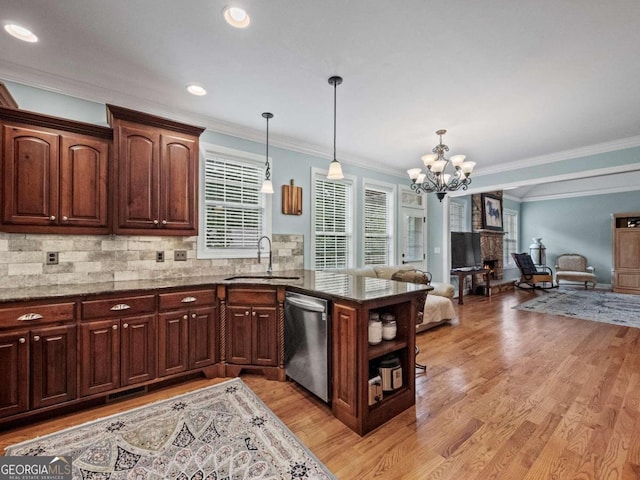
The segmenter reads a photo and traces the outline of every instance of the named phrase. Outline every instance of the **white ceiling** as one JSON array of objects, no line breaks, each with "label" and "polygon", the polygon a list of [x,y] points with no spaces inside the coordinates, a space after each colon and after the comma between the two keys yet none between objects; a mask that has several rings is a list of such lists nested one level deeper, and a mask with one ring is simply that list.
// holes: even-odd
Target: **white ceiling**
[{"label": "white ceiling", "polygon": [[[476,173],[559,152],[619,140],[640,138],[640,3],[636,0],[566,0],[470,1],[295,0],[0,0],[0,21],[18,23],[33,30],[41,41],[35,44],[22,43],[0,31],[0,78],[42,87],[101,102],[114,103],[158,113],[252,139],[264,140],[264,110],[275,113],[270,123],[270,141],[275,145],[298,145],[322,155],[331,155],[333,136],[333,88],[326,81],[332,74],[345,77],[338,89],[337,158],[349,163],[391,167],[400,171],[418,165],[420,156],[437,144],[436,129],[449,129],[444,139],[454,153],[463,153],[477,164]],[[249,29],[235,30],[224,22],[221,12],[226,3],[245,7],[253,20]],[[184,90],[188,82],[199,82],[209,91],[206,97],[194,97]]]}]

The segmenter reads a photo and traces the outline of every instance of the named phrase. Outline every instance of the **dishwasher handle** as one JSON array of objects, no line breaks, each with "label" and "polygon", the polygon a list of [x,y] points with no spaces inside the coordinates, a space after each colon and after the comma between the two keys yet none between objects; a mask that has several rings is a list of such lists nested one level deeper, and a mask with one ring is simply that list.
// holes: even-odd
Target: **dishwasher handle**
[{"label": "dishwasher handle", "polygon": [[324,305],[313,302],[305,301],[305,300],[292,297],[287,297],[285,302],[308,311],[324,313],[326,309]]}]

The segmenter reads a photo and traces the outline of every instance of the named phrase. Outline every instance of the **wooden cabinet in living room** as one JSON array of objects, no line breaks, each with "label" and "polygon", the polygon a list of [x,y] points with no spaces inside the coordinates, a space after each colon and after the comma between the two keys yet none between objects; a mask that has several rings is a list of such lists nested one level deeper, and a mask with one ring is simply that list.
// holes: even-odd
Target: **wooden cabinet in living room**
[{"label": "wooden cabinet in living room", "polygon": [[623,293],[640,294],[640,212],[632,213],[621,213],[613,215],[613,288],[614,292]]},{"label": "wooden cabinet in living room", "polygon": [[76,335],[77,329],[74,323],[74,302],[54,304],[10,305],[3,306],[0,310],[0,374],[4,385],[0,390],[0,417],[7,417],[31,410],[60,404],[77,398],[76,377]]},{"label": "wooden cabinet in living room", "polygon": [[114,202],[114,233],[129,234],[173,235],[190,236],[197,234],[198,194],[199,137],[204,129],[111,105],[107,105],[108,119],[114,131]]},{"label": "wooden cabinet in living room", "polygon": [[87,396],[149,381],[157,377],[157,364],[155,295],[141,295],[130,297],[112,297],[95,300],[88,300],[81,302],[82,317],[80,347],[80,396]]},{"label": "wooden cabinet in living room", "polygon": [[159,293],[159,324],[158,343],[159,347],[158,356],[159,361],[158,376],[165,376],[192,370],[202,369],[206,374],[211,372],[206,368],[218,363],[217,345],[218,341],[216,296],[214,289],[205,289]]},{"label": "wooden cabinet in living room", "polygon": [[2,155],[3,187],[2,204],[2,229],[9,232],[101,234],[108,233],[108,205],[107,196],[109,149],[112,133],[110,129],[17,110],[0,108],[0,120],[3,144]]},{"label": "wooden cabinet in living room", "polygon": [[226,364],[227,375],[237,376],[243,368],[262,370],[266,377],[284,379],[284,374],[282,356],[284,346],[282,333],[284,325],[282,304],[284,296],[284,287],[264,287],[228,286],[226,293]]}]

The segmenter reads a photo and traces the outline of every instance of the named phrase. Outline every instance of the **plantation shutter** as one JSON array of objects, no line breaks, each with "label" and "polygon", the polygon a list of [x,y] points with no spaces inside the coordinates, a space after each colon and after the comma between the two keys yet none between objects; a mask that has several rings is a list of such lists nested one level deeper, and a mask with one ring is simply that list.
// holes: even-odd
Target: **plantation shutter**
[{"label": "plantation shutter", "polygon": [[205,158],[205,229],[205,246],[209,249],[256,249],[258,238],[262,235],[264,210],[263,197],[260,191],[264,174],[263,167],[247,162],[210,155]]},{"label": "plantation shutter", "polygon": [[517,211],[509,210],[505,209],[503,212],[504,228],[505,236],[504,234],[503,263],[505,265],[516,265],[510,253],[518,253],[518,215]]},{"label": "plantation shutter", "polygon": [[315,176],[315,201],[314,205],[315,269],[320,270],[349,267],[351,256],[350,248],[352,232],[352,199],[351,186],[347,183],[329,181],[319,176]]},{"label": "plantation shutter", "polygon": [[458,203],[452,201],[450,204],[450,231],[458,232],[467,231],[464,224],[465,208],[464,204]]},{"label": "plantation shutter", "polygon": [[381,265],[390,264],[391,243],[392,239],[390,228],[391,227],[390,210],[391,204],[388,192],[365,187],[364,214],[364,265]]}]

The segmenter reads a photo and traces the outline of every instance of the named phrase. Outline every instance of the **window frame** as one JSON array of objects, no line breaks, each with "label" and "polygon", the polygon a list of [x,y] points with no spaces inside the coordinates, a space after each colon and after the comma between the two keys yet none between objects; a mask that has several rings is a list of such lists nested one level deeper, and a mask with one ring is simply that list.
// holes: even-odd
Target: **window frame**
[{"label": "window frame", "polygon": [[[397,185],[390,183],[367,178],[363,178],[361,196],[362,204],[361,227],[361,235],[363,248],[360,254],[360,264],[364,266],[383,265],[394,265],[396,261],[397,243],[396,213]],[[366,210],[366,194],[367,190],[372,190],[382,192],[386,195],[388,209],[387,228],[387,232],[389,239],[389,250],[387,256],[387,262],[383,264],[369,264],[365,263],[366,255],[366,225],[367,219],[365,214]]]},{"label": "window frame", "polygon": [[[467,204],[464,202],[458,202],[450,199],[449,206],[449,232],[463,232],[468,231],[467,218]],[[455,215],[459,220],[461,230],[454,230],[452,221],[453,215],[455,209],[459,209],[460,215]]]},{"label": "window frame", "polygon": [[518,252],[519,236],[520,235],[519,228],[519,212],[513,209],[503,208],[503,219],[505,232],[503,243],[503,269],[516,269],[517,267],[506,246],[507,241],[511,241],[511,233],[507,228],[507,216],[515,217],[515,250],[516,254]]},{"label": "window frame", "polygon": [[310,228],[310,255],[309,268],[316,271],[316,232],[315,228],[316,222],[316,203],[314,199],[317,198],[316,185],[316,179],[320,179],[328,182],[345,184],[350,189],[351,205],[344,209],[350,214],[350,233],[346,235],[349,240],[347,246],[348,250],[347,255],[347,264],[344,268],[353,268],[355,259],[355,190],[357,177],[347,174],[343,180],[327,180],[326,178],[328,171],[323,169],[312,167],[311,170],[310,182],[311,206],[310,211],[311,215]]},{"label": "window frame", "polygon": [[[197,258],[202,259],[254,258],[257,254],[257,243],[255,249],[247,248],[226,248],[214,249],[206,247],[206,212],[207,202],[205,194],[205,170],[208,153],[223,158],[259,168],[262,172],[260,177],[264,177],[265,167],[265,156],[254,153],[205,142],[200,142],[199,189],[199,230],[197,238]],[[272,238],[272,194],[263,194],[263,214],[262,218],[263,226],[261,234]],[[272,156],[268,158],[273,178]]]}]

